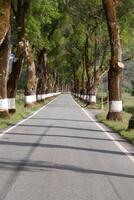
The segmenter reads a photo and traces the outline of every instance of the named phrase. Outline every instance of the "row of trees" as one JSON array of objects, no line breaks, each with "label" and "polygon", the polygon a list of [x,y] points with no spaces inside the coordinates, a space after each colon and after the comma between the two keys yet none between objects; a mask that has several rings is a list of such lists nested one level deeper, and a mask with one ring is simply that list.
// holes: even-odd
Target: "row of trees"
[{"label": "row of trees", "polygon": [[[12,107],[16,96],[19,78],[22,70],[26,72],[27,76],[25,84],[25,93],[28,104],[37,95],[38,100],[46,93],[55,92],[64,85],[69,85],[73,92],[88,96],[88,103],[92,104],[96,102],[96,97],[99,84],[104,74],[108,73],[109,112],[107,118],[111,120],[122,120],[122,102],[121,91],[124,66],[121,59],[126,60],[132,55],[132,42],[130,42],[133,35],[132,27],[133,17],[133,0],[124,1],[108,0],[81,0],[77,1],[73,0],[40,0],[36,1],[32,0],[0,0],[0,30],[2,30],[0,33],[0,101],[3,106],[2,113],[8,114],[5,102],[6,98],[10,99],[10,113],[15,111]],[[8,76],[8,60],[11,49],[15,56],[11,73]],[[123,50],[123,57],[121,47],[120,42],[122,40]],[[120,24],[120,31],[118,24]],[[27,67],[27,70],[23,70]]]},{"label": "row of trees", "polygon": [[[79,61],[76,55],[76,62],[74,65],[74,93],[81,94],[83,97],[83,94],[88,95],[86,100],[87,100],[89,104],[95,104],[96,100],[97,89],[101,79],[104,74],[108,71],[108,85],[109,107],[109,111],[106,119],[113,120],[122,120],[122,89],[123,73],[124,65],[122,59],[125,61],[132,57],[132,43],[128,44],[129,39],[133,36],[132,26],[133,20],[133,15],[132,6],[134,3],[131,1],[127,2],[123,1],[105,0],[101,1],[84,1],[76,2],[70,1],[73,5],[74,10],[72,12],[74,22],[75,30],[72,36],[74,39],[74,43],[72,46],[72,53],[76,54],[77,51],[79,54]],[[130,121],[129,128],[133,128],[133,116]],[[78,40],[75,38],[78,30]],[[123,45],[123,49],[122,51],[121,44],[121,40]],[[119,22],[121,26],[119,30]],[[126,49],[126,44],[128,45]],[[75,45],[75,50],[73,49]]]},{"label": "row of trees", "polygon": [[[15,100],[17,92],[18,83],[22,69],[22,67],[27,67],[27,77],[25,87],[26,106],[36,101],[36,94],[38,99],[40,100],[45,98],[44,94],[49,93],[54,93],[58,90],[59,86],[59,79],[56,68],[54,65],[49,68],[48,65],[47,56],[50,45],[57,45],[55,40],[50,42],[51,38],[56,30],[61,16],[62,8],[60,2],[49,1],[44,1],[40,0],[36,2],[31,0],[18,0],[14,1],[6,0],[0,0],[0,31],[1,29],[0,38],[0,108],[1,116],[8,116],[10,111],[10,113],[16,112],[15,104]],[[16,57],[13,59],[11,73],[8,73],[9,69],[9,58],[12,51]]]}]

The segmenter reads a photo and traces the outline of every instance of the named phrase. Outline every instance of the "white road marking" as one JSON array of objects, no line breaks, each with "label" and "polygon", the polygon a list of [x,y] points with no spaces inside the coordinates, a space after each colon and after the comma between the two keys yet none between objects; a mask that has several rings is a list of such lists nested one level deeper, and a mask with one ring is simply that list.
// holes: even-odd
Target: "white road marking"
[{"label": "white road marking", "polygon": [[18,126],[26,121],[34,116],[39,112],[45,108],[47,106],[57,99],[56,97],[55,99],[54,99],[42,107],[36,111],[31,115],[23,120],[22,120],[13,126],[4,131],[0,134],[0,138],[4,136],[4,135]]},{"label": "white road marking", "polygon": [[98,122],[94,121],[94,120],[85,109],[84,109],[73,99],[77,106],[82,109],[82,110],[92,122],[94,122],[96,125],[97,126],[112,140],[110,141],[114,141],[113,142],[121,151],[122,152],[134,163],[134,156],[124,147],[119,143],[121,142],[116,141],[116,139],[102,127]]}]

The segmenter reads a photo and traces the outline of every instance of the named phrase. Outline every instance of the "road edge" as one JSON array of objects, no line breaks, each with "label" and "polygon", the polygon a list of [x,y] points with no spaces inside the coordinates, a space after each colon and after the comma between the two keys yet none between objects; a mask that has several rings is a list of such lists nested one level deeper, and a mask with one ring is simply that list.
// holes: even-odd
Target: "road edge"
[{"label": "road edge", "polygon": [[57,99],[59,96],[58,96],[52,100],[40,108],[35,111],[34,113],[22,120],[18,122],[14,125],[9,128],[8,128],[0,133],[0,138],[1,138],[7,133],[15,128],[26,121],[34,116],[46,107]]},{"label": "road edge", "polygon": [[116,146],[116,148],[117,146],[119,150],[120,148],[120,151],[124,153],[129,159],[130,160],[134,163],[134,156],[121,144],[119,143],[121,142],[116,141],[116,140],[109,132],[108,133],[106,129],[105,131],[105,128],[100,125],[98,120],[96,118],[97,122],[91,117],[89,113],[76,102],[72,96],[72,98],[77,106],[78,107],[85,113],[90,120],[96,124],[97,127],[98,125],[98,128],[104,132],[108,137]]}]

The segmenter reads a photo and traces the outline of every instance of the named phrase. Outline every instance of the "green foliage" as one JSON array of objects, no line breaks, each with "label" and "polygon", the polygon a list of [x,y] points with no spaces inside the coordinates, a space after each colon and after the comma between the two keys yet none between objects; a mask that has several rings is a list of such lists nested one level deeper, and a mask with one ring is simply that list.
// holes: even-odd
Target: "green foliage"
[{"label": "green foliage", "polygon": [[[27,16],[25,20],[26,28],[25,36],[35,48],[36,57],[35,59],[37,64],[38,55],[41,49],[45,48],[48,53],[48,60],[49,72],[57,71],[61,84],[64,82],[72,84],[74,76],[73,75],[75,69],[76,73],[76,77],[81,81],[85,59],[85,47],[86,37],[88,34],[89,38],[88,55],[91,68],[89,73],[93,78],[93,73],[96,65],[98,66],[102,63],[104,49],[106,49],[106,55],[104,59],[103,65],[109,65],[110,53],[109,43],[109,39],[106,22],[105,16],[102,5],[102,1],[98,0],[78,0],[80,1],[73,0],[69,1],[59,0],[32,0]],[[117,8],[118,13],[118,17],[121,33],[121,39],[123,50],[123,58],[129,57],[133,57],[134,51],[134,13],[133,9],[134,5],[134,0],[122,0]],[[12,14],[11,20],[13,36],[13,45],[15,50],[16,35],[15,30],[14,15]],[[95,40],[97,40],[97,56],[95,56]],[[16,10],[18,1],[18,0],[12,0]],[[87,81],[87,77],[84,73],[84,80]],[[128,65],[130,65],[126,63],[126,70],[129,69]]]},{"label": "green foliage", "polygon": [[41,49],[45,46],[45,48],[49,48],[50,43],[48,39],[48,37],[53,27],[53,23],[60,18],[60,13],[59,13],[57,1],[37,0],[39,1],[32,1],[30,9],[27,17],[26,24],[26,37],[30,42],[30,43],[36,47],[36,50],[40,50]]},{"label": "green foliage", "polygon": [[134,11],[133,9],[134,5],[134,1],[132,0],[127,0],[129,1],[122,0],[119,5],[118,12],[118,17],[120,25],[121,33],[121,38],[123,49],[123,53],[128,55],[129,56],[134,56],[134,25]]}]

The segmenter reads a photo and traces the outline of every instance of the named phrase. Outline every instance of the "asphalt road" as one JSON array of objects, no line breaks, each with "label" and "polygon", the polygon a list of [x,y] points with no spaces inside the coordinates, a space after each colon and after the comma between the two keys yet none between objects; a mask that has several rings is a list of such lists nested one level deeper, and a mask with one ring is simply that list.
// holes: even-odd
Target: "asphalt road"
[{"label": "asphalt road", "polygon": [[[69,93],[64,95],[61,95],[55,100],[35,115],[10,131],[0,138],[0,200],[134,200],[134,162],[127,157],[103,131],[78,107]],[[122,144],[127,145],[126,142],[115,135],[115,140]],[[131,145],[130,149],[134,155],[134,148]]]}]

